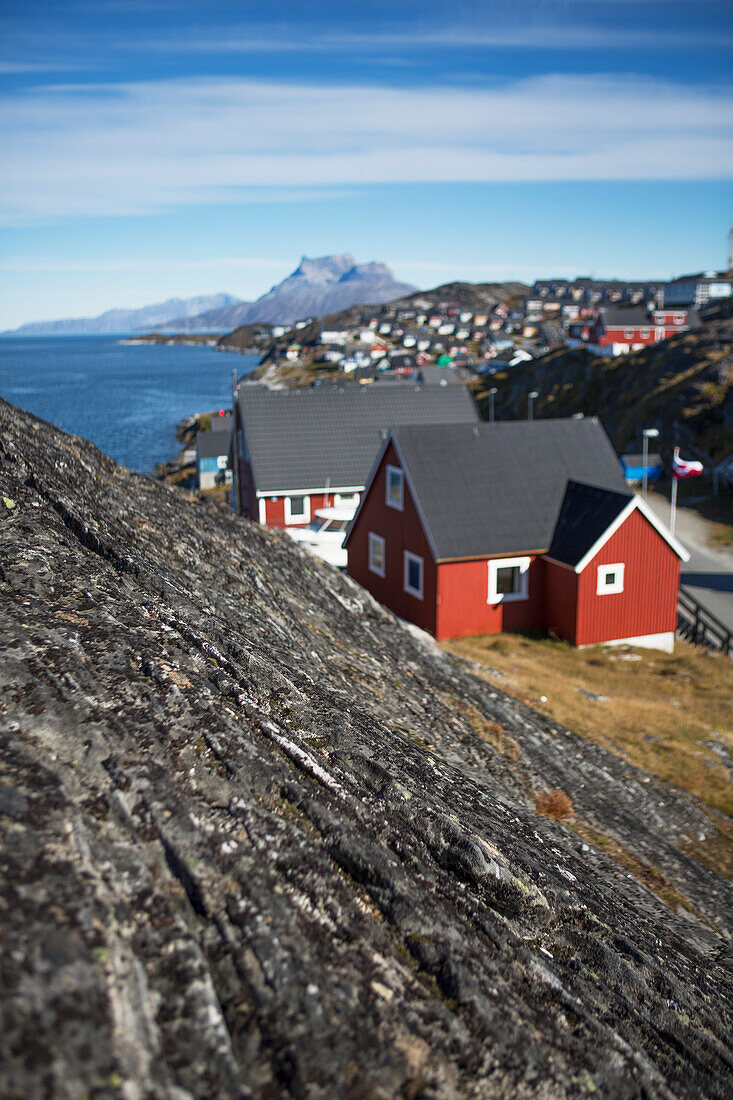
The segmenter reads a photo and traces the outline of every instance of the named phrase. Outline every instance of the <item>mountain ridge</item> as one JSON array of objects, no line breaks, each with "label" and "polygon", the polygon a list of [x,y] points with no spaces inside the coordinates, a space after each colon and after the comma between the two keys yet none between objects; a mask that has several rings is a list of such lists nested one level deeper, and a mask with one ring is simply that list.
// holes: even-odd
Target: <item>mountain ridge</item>
[{"label": "mountain ridge", "polygon": [[13,330],[8,330],[1,335],[67,335],[123,334],[139,332],[166,324],[176,316],[192,317],[208,309],[226,308],[239,300],[223,292],[218,294],[198,296],[188,299],[172,298],[160,303],[132,309],[115,308],[92,318],[77,318],[48,321],[28,322]]},{"label": "mountain ridge", "polygon": [[197,328],[221,331],[255,323],[290,324],[302,319],[331,314],[358,304],[379,304],[417,292],[415,287],[396,281],[388,266],[378,262],[357,263],[350,253],[314,258],[303,256],[296,270],[254,302],[237,304],[223,309],[210,310],[196,317],[175,319],[168,324],[164,331],[190,331]]}]

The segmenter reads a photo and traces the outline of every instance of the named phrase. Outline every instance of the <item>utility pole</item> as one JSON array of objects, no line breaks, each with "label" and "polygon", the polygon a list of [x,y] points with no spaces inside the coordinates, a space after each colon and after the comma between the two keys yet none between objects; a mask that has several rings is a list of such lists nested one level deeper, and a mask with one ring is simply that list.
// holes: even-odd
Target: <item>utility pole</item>
[{"label": "utility pole", "polygon": [[647,496],[648,470],[648,439],[658,437],[660,433],[657,429],[644,429],[642,433],[643,437],[643,447],[642,466],[643,470],[642,485],[642,495],[645,500]]},{"label": "utility pole", "polygon": [[489,402],[489,422],[494,422],[495,418],[495,397],[498,391],[497,387],[491,387],[488,392]]}]

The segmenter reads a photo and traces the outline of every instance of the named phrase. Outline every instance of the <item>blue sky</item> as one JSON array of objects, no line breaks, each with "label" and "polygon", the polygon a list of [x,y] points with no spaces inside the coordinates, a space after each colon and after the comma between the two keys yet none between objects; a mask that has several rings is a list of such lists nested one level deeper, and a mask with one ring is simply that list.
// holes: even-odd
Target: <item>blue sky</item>
[{"label": "blue sky", "polygon": [[92,315],[106,309],[223,290],[251,300],[290,272],[301,256],[350,251],[360,260],[384,260],[401,279],[426,287],[454,279],[478,281],[580,274],[661,277],[725,264],[727,230],[733,222],[733,4],[728,0],[526,0],[522,4],[491,0],[372,0],[366,5],[318,0],[285,3],[167,0],[5,0],[0,10],[0,138],[5,155],[0,181],[0,329],[43,318]]}]

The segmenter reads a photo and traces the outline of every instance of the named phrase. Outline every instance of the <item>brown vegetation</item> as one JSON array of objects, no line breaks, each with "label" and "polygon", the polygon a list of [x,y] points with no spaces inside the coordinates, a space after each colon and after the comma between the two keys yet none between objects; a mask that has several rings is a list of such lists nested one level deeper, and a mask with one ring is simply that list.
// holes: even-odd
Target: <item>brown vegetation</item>
[{"label": "brown vegetation", "polygon": [[534,799],[537,812],[542,815],[553,819],[564,820],[572,817],[574,813],[573,803],[569,796],[560,789],[555,789],[548,792],[540,792],[536,794]]}]

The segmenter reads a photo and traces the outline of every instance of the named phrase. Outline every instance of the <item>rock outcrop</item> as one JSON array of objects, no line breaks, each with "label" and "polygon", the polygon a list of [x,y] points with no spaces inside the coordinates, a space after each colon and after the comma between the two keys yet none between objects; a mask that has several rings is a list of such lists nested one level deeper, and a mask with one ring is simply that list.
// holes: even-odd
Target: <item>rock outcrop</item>
[{"label": "rock outcrop", "polygon": [[[0,1093],[5,1097],[382,1097],[721,1097],[731,1094],[733,991],[729,963],[732,886],[682,853],[680,834],[711,829],[711,811],[519,703],[400,623],[348,579],[308,557],[285,537],[204,505],[187,504],[176,491],[117,466],[94,448],[0,401]],[[680,905],[671,906],[572,827],[537,815],[533,794],[562,787],[582,819],[672,885]]]}]

